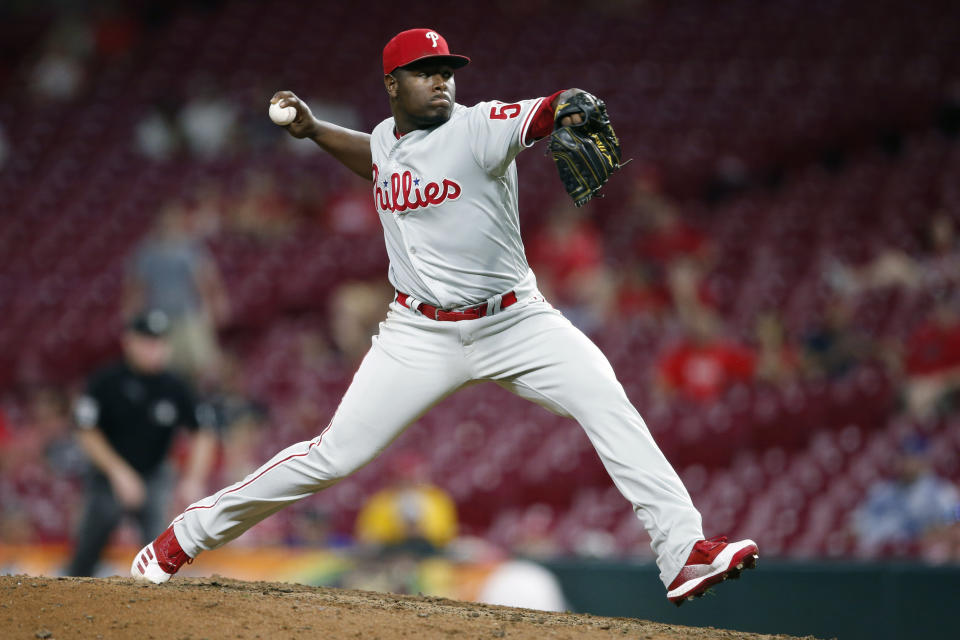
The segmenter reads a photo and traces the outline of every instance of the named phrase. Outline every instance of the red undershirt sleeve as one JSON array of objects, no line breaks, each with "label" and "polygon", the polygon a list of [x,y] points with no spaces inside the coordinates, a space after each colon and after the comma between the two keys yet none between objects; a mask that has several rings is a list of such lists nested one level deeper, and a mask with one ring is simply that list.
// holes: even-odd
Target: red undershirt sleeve
[{"label": "red undershirt sleeve", "polygon": [[534,115],[527,132],[525,142],[527,144],[531,144],[535,141],[548,136],[553,131],[554,123],[554,104],[556,100],[566,89],[561,89],[545,99],[540,106]]}]

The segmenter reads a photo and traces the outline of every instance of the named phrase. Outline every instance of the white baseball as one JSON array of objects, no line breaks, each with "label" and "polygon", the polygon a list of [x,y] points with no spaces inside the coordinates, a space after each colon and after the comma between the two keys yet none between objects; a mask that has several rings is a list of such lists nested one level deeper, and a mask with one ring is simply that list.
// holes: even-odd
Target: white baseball
[{"label": "white baseball", "polygon": [[292,106],[282,107],[277,103],[271,103],[269,109],[269,116],[275,124],[283,126],[288,125],[294,121],[297,116],[297,112],[296,108]]}]

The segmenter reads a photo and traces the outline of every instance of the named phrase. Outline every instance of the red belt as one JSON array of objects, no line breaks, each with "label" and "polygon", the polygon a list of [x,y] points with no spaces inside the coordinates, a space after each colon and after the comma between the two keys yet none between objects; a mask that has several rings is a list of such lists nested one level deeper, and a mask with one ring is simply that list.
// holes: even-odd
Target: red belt
[{"label": "red belt", "polygon": [[[456,321],[476,319],[488,315],[488,303],[484,303],[458,311],[447,311],[421,301],[416,309],[425,317],[438,321]],[[518,301],[515,292],[511,291],[501,296],[500,309],[507,308]],[[405,307],[412,308],[407,301],[412,297],[404,293],[397,292],[397,301]]]}]

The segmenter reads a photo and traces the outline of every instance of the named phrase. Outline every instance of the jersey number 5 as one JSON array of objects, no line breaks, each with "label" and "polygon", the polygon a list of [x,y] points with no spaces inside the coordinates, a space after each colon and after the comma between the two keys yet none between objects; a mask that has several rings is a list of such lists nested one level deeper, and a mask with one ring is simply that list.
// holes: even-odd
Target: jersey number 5
[{"label": "jersey number 5", "polygon": [[502,104],[497,106],[492,107],[490,113],[490,119],[503,120],[517,117],[521,112],[521,106],[518,104]]}]

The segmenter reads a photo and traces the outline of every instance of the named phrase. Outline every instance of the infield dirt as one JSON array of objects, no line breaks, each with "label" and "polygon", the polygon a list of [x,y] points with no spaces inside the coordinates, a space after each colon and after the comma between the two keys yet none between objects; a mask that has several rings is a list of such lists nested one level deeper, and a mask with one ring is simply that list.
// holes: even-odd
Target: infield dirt
[{"label": "infield dirt", "polygon": [[703,628],[682,627],[634,619],[598,617],[587,614],[553,613],[461,602],[440,598],[398,595],[281,583],[247,582],[221,578],[199,579],[176,579],[162,586],[147,585],[128,578],[53,578],[21,576],[0,576],[0,637],[5,640],[126,639],[161,639],[194,640],[300,638],[391,640],[395,638],[460,640],[500,638],[527,639],[573,639],[626,638],[633,640],[766,640],[794,638]]}]

